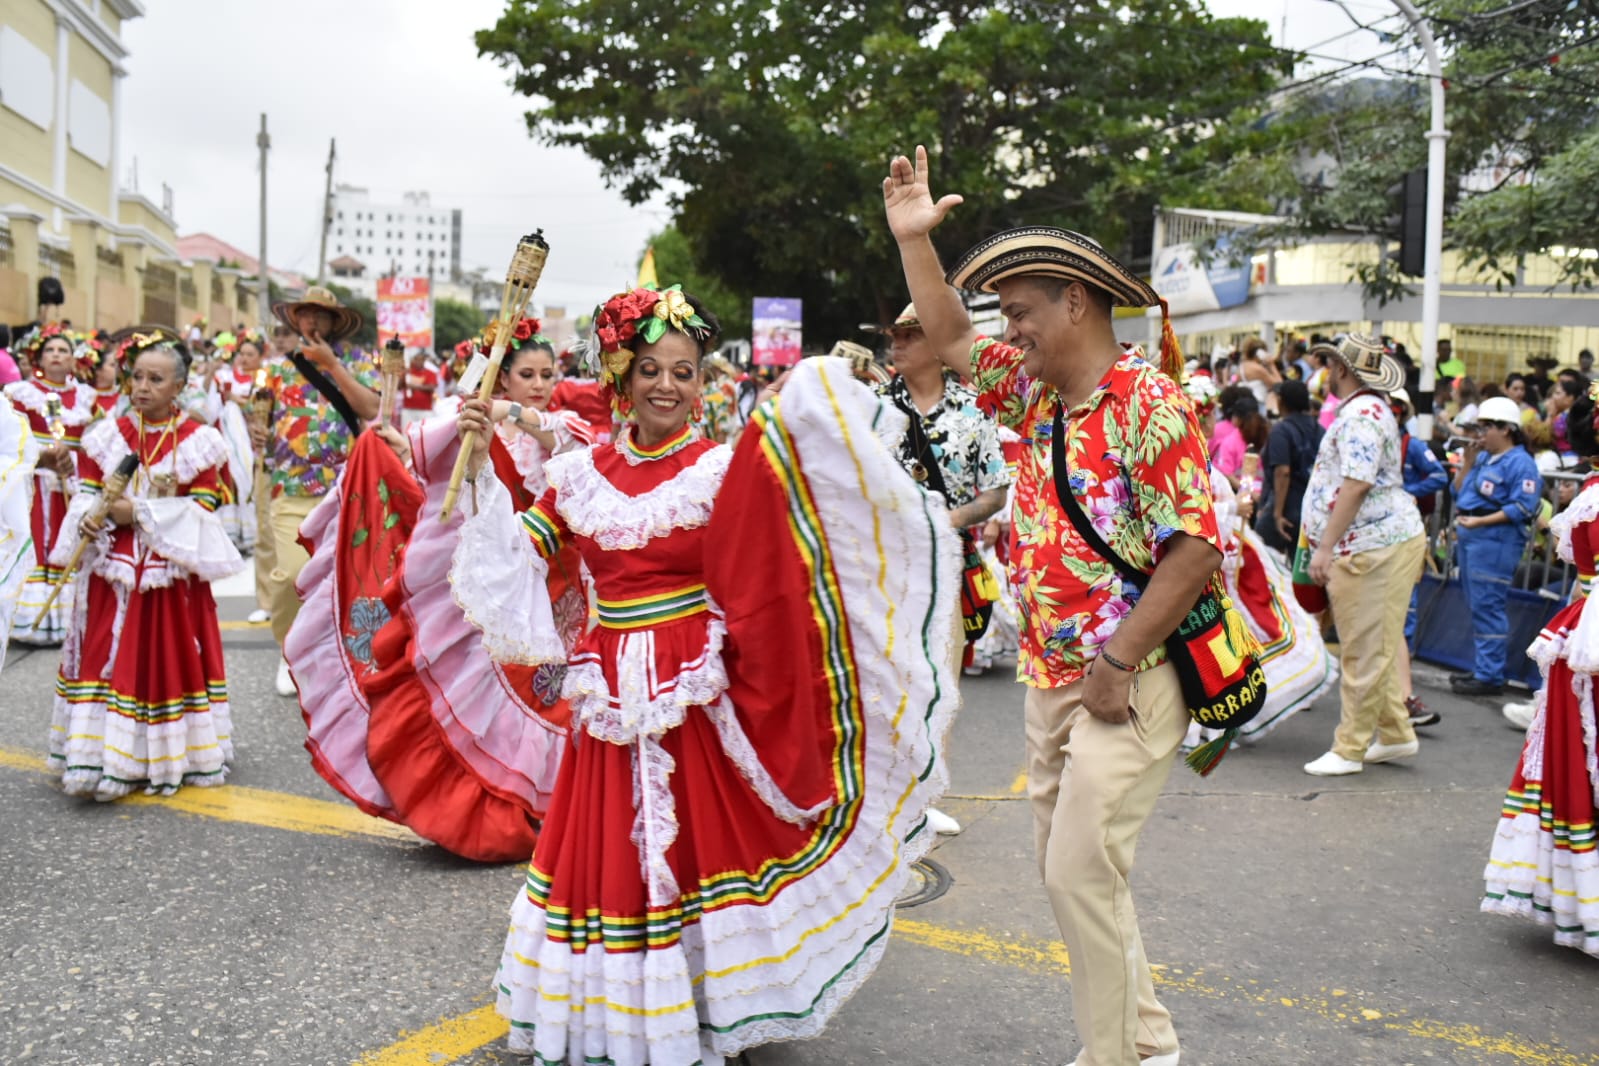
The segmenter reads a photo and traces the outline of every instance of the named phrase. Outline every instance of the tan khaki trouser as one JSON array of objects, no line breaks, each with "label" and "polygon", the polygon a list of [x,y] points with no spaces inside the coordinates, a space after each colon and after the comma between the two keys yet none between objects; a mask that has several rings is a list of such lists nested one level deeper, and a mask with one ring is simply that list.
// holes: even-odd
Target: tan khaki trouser
[{"label": "tan khaki trouser", "polygon": [[271,500],[270,523],[274,543],[275,565],[269,576],[273,636],[281,647],[300,607],[300,602],[294,583],[309,557],[298,541],[298,530],[304,519],[319,502],[321,498],[278,495]]},{"label": "tan khaki trouser", "polygon": [[1080,706],[1084,682],[1053,689],[1029,688],[1025,699],[1029,797],[1033,812],[1037,858],[1048,895],[1069,954],[1074,1019],[1083,1048],[1077,1066],[1138,1066],[1139,1057],[1174,1052],[1179,1046],[1169,1013],[1156,998],[1128,883],[1138,836],[1167,779],[1189,719],[1175,667],[1165,664],[1139,674],[1132,698],[1138,721],[1112,725],[1093,718]]},{"label": "tan khaki trouser", "polygon": [[254,472],[254,482],[252,491],[257,523],[257,537],[253,555],[257,605],[264,610],[271,611],[271,590],[270,575],[275,565],[276,559],[270,516],[271,492],[271,477],[258,462]]},{"label": "tan khaki trouser", "polygon": [[1408,743],[1417,739],[1404,704],[1404,684],[1397,667],[1398,648],[1404,643],[1404,623],[1411,593],[1422,568],[1426,538],[1419,536],[1385,548],[1334,559],[1327,588],[1330,609],[1340,642],[1341,714],[1332,751],[1346,759],[1362,762],[1375,731],[1382,744]]}]

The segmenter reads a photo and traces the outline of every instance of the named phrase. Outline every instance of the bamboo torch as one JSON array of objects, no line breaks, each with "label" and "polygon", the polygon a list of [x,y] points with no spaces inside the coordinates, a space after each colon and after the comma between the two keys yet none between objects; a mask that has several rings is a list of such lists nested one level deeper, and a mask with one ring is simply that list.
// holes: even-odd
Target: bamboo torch
[{"label": "bamboo torch", "polygon": [[379,420],[398,427],[398,402],[401,380],[405,374],[405,355],[403,342],[396,335],[386,342],[381,355],[381,382]]},{"label": "bamboo torch", "polygon": [[[101,522],[105,520],[112,504],[123,496],[131,479],[140,464],[138,454],[128,454],[105,480],[100,497],[87,515]],[[73,554],[57,580],[33,624],[34,629],[45,620],[61,589],[72,577],[89,543],[89,537],[80,535],[79,542]]]},{"label": "bamboo torch", "polygon": [[[549,249],[540,229],[521,239],[508,269],[490,357],[478,391],[479,400],[490,400],[496,384],[502,361],[516,324],[523,316],[542,272]],[[446,521],[451,517],[475,442],[475,432],[462,436],[460,450],[447,489],[440,519]]]}]

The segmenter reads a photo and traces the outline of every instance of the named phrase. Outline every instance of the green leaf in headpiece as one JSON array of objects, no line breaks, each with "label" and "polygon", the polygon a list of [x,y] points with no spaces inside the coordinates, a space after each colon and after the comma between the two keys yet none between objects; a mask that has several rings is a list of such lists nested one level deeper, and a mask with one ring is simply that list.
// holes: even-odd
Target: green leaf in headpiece
[{"label": "green leaf in headpiece", "polygon": [[646,342],[652,344],[656,342],[663,336],[667,329],[667,323],[663,320],[652,315],[645,322],[640,332]]},{"label": "green leaf in headpiece", "polygon": [[697,312],[685,320],[685,324],[692,327],[703,329],[709,329],[708,324]]}]

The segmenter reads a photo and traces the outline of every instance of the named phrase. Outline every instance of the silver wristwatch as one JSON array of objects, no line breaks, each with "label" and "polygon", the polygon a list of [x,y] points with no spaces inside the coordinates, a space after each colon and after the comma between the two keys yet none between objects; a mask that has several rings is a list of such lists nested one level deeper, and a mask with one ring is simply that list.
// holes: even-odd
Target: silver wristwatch
[{"label": "silver wristwatch", "polygon": [[510,402],[508,410],[508,415],[511,423],[520,425],[522,417],[523,409],[522,405],[515,402]]}]

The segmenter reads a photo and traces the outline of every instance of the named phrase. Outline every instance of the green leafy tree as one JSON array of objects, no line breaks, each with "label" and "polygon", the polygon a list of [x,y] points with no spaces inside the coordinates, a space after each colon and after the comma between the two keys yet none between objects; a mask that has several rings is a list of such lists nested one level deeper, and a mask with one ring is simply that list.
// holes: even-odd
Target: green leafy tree
[{"label": "green leafy tree", "polygon": [[806,300],[807,336],[844,337],[861,321],[889,317],[905,299],[898,259],[882,217],[880,185],[890,157],[924,142],[933,154],[937,189],[963,193],[967,204],[939,230],[946,257],[1004,226],[1048,222],[1088,232],[1129,258],[1147,257],[1151,212],[1158,202],[1263,211],[1291,178],[1275,148],[1283,133],[1257,121],[1267,94],[1290,69],[1289,58],[1269,45],[1264,22],[1212,17],[1198,0],[1072,0],[1068,2],[843,0],[823,5],[797,0],[686,0],[677,4],[640,5],[628,0],[524,0],[476,37],[479,50],[510,69],[515,90],[530,99],[528,130],[545,144],[578,146],[600,164],[606,179],[634,203],[668,189],[692,264],[735,290],[747,287]]},{"label": "green leafy tree", "polygon": [[487,321],[486,316],[478,309],[470,304],[447,298],[437,298],[434,303],[434,339],[435,351],[447,353],[462,341],[476,335]]},{"label": "green leafy tree", "polygon": [[[1445,243],[1510,284],[1520,261],[1553,245],[1591,246],[1599,229],[1599,200],[1591,192],[1599,141],[1593,132],[1599,93],[1599,4],[1566,0],[1432,0],[1425,11],[1446,54],[1448,144]],[[1277,117],[1293,135],[1283,147],[1296,155],[1300,183],[1291,230],[1302,235],[1341,229],[1385,234],[1394,206],[1387,193],[1409,170],[1425,165],[1430,87],[1421,78],[1371,77],[1325,91],[1295,93]],[[1371,295],[1386,299],[1413,288],[1388,260],[1355,271]],[[1590,285],[1599,273],[1599,262],[1574,256],[1562,263],[1568,282]]]},{"label": "green leafy tree", "polygon": [[675,226],[670,226],[651,237],[649,245],[654,251],[657,275],[662,286],[681,282],[684,290],[703,300],[719,318],[724,338],[750,338],[753,300],[756,293],[746,285],[730,284],[715,272],[698,262],[688,241]]}]

